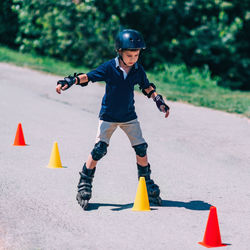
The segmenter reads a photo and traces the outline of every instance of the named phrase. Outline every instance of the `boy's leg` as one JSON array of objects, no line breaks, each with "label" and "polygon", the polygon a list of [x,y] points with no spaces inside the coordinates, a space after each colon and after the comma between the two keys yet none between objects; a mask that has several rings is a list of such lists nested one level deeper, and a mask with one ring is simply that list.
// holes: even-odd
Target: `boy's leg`
[{"label": "boy's leg", "polygon": [[96,143],[98,143],[99,141],[106,142],[104,143],[109,144],[110,139],[113,133],[116,129],[118,125],[117,123],[100,120],[99,123],[97,131],[96,139]]},{"label": "boy's leg", "polygon": [[131,143],[131,144],[135,151],[136,155],[138,174],[138,178],[143,177],[145,178],[148,194],[150,203],[161,205],[160,191],[159,186],[155,184],[153,180],[150,177],[151,172],[150,165],[148,162],[147,155],[147,149],[148,145],[145,141],[142,135],[142,133],[139,122],[138,123],[137,119],[121,125],[120,126],[122,130],[126,133]]},{"label": "boy's leg", "polygon": [[118,126],[112,123],[108,123],[103,121],[99,121],[99,124],[97,134],[96,142],[93,149],[88,157],[87,161],[84,164],[82,171],[78,174],[80,174],[80,178],[77,188],[78,186],[78,192],[76,198],[78,202],[82,207],[85,211],[87,209],[88,203],[92,195],[92,183],[97,163],[102,157],[106,155],[107,151],[108,144],[111,136],[117,127]]},{"label": "boy's leg", "polygon": [[92,169],[96,168],[96,166],[98,161],[93,160],[92,156],[90,153],[86,162],[86,168],[88,169]]},{"label": "boy's leg", "polygon": [[111,137],[113,133],[116,129],[117,127],[117,123],[108,122],[100,120],[97,132],[96,138],[96,142],[93,149],[87,159],[86,164],[87,169],[93,169],[96,167],[97,163],[102,157],[106,155],[107,151],[107,148]]},{"label": "boy's leg", "polygon": [[144,177],[145,178],[148,195],[149,201],[152,204],[161,205],[162,201],[160,197],[160,190],[158,185],[154,183],[154,181],[150,178],[151,172],[150,166],[149,162],[147,166],[142,166],[137,163],[138,175],[138,180],[140,177]]},{"label": "boy's leg", "polygon": [[152,204],[161,205],[162,201],[160,197],[160,191],[159,186],[154,183],[150,176],[151,174],[150,164],[148,163],[146,151],[147,149],[147,144],[145,143],[143,144],[141,144],[133,146],[134,150],[135,148],[137,162],[138,176],[138,180],[140,177],[144,177],[146,182],[147,189],[149,201]]},{"label": "boy's leg", "polygon": [[137,155],[136,154],[136,158],[137,164],[138,164],[142,166],[148,166],[148,162],[147,155],[143,156],[145,157],[141,157]]},{"label": "boy's leg", "polygon": [[90,169],[86,168],[86,162],[83,167],[81,172],[79,172],[80,176],[80,179],[77,188],[78,188],[78,192],[76,198],[81,207],[85,210],[87,209],[88,203],[92,195],[92,183],[94,176],[96,168]]}]

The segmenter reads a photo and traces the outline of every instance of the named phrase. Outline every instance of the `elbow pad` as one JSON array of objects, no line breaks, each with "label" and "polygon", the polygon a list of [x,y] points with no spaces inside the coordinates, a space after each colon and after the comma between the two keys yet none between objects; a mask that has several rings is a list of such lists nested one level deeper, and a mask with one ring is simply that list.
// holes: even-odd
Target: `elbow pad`
[{"label": "elbow pad", "polygon": [[150,86],[154,89],[152,90],[148,93],[144,90],[146,89],[142,89],[141,87],[139,87],[143,94],[149,98],[150,98],[152,94],[156,91],[156,86],[152,83],[150,83]]}]

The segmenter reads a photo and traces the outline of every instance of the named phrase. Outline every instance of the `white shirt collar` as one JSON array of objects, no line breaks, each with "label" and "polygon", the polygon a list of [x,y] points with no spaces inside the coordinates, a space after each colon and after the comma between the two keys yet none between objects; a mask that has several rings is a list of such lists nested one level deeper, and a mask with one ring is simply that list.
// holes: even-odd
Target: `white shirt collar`
[{"label": "white shirt collar", "polygon": [[115,59],[116,67],[117,69],[119,66],[119,62],[118,55]]}]

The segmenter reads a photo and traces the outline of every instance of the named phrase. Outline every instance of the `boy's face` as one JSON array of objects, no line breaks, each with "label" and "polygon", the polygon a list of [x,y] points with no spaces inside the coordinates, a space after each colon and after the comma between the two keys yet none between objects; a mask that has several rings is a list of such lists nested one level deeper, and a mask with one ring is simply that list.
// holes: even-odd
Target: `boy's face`
[{"label": "boy's face", "polygon": [[140,52],[140,49],[134,51],[126,50],[122,51],[121,54],[123,58],[123,59],[127,66],[133,66],[138,60]]}]

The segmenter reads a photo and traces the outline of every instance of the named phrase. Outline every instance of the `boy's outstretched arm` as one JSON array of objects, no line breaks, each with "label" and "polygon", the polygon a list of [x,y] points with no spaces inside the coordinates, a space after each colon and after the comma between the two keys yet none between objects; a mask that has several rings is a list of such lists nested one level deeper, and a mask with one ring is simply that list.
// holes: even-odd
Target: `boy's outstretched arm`
[{"label": "boy's outstretched arm", "polygon": [[56,92],[59,94],[61,94],[61,90],[66,90],[72,86],[74,84],[79,85],[83,87],[88,85],[88,78],[87,74],[81,73],[77,74],[75,72],[73,76],[70,76],[66,77],[62,80],[59,80],[57,83]]},{"label": "boy's outstretched arm", "polygon": [[157,94],[155,90],[155,86],[153,85],[152,85],[148,88],[143,90],[146,92],[146,93],[148,97],[153,99],[157,106],[160,111],[165,113],[165,117],[166,119],[169,115],[169,111],[170,109],[169,107],[165,102],[161,95]]}]

